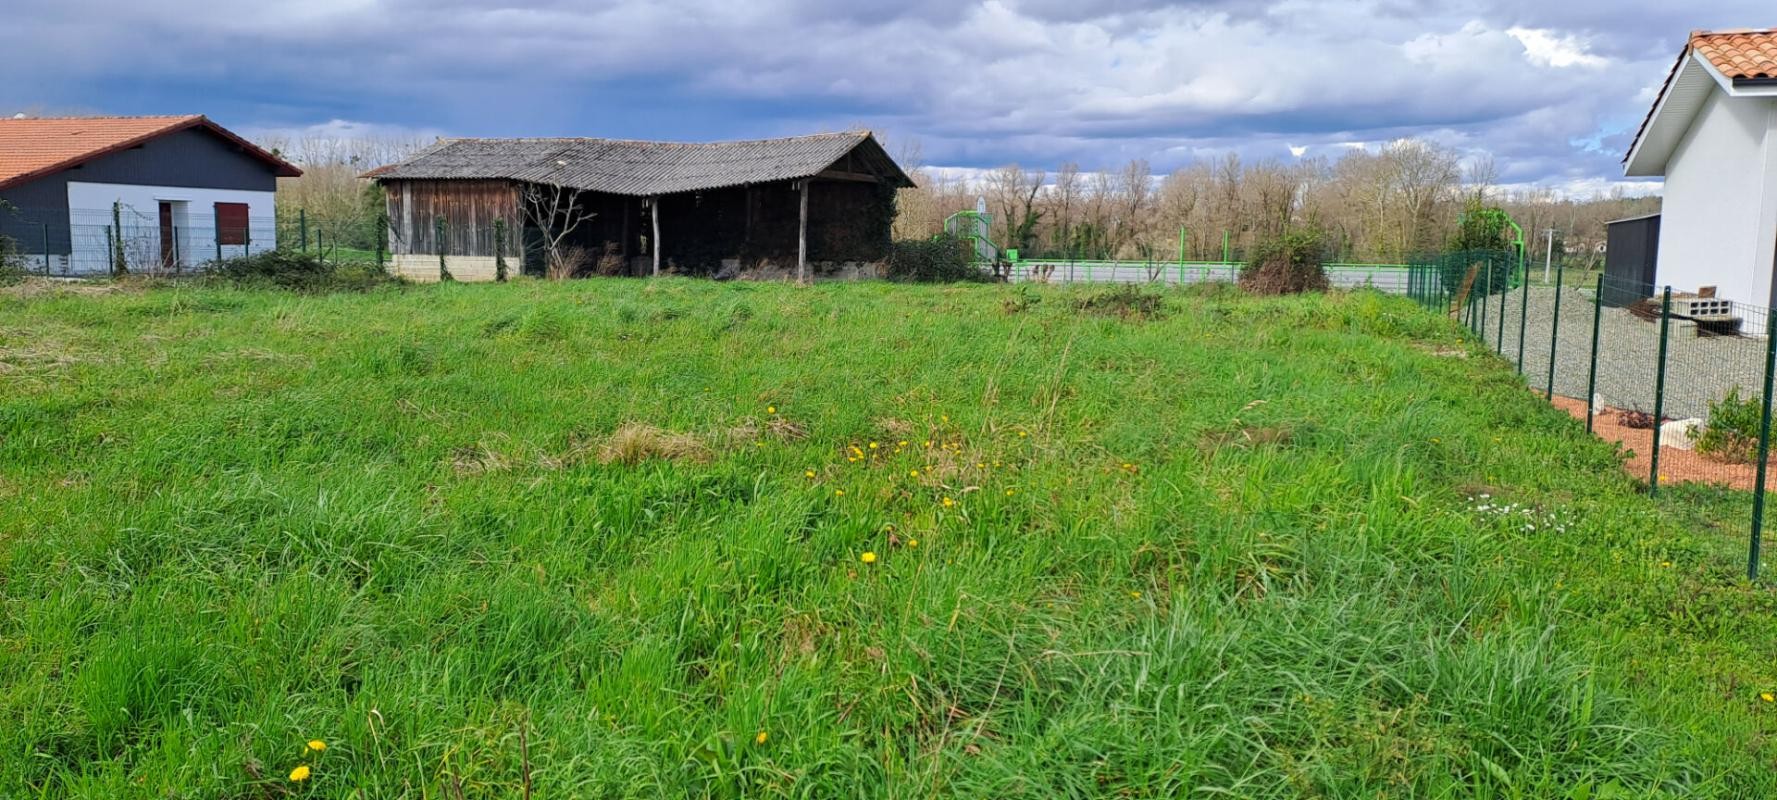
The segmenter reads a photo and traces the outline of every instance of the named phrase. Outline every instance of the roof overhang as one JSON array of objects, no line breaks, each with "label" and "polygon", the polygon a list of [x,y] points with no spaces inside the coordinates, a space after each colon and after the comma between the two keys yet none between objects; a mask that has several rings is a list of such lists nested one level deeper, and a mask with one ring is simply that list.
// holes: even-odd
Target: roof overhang
[{"label": "roof overhang", "polygon": [[1777,97],[1777,82],[1766,79],[1730,79],[1693,48],[1687,48],[1665,83],[1660,94],[1638,132],[1631,148],[1624,160],[1625,175],[1629,177],[1663,177],[1669,160],[1692,125],[1698,113],[1714,93],[1719,91],[1730,97]]},{"label": "roof overhang", "polygon": [[299,177],[303,174],[301,170],[282,158],[258,146],[201,115],[195,115],[173,122],[166,126],[126,139],[108,143],[104,146],[0,180],[0,189],[12,188],[135,147],[171,134],[190,129],[204,130],[238,148],[245,154],[266,164],[276,177]]}]

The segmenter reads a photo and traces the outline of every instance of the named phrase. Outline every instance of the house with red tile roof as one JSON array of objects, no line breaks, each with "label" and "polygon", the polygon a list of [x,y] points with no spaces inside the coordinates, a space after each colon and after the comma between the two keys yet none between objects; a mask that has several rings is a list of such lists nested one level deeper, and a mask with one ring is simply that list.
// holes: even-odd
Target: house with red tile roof
[{"label": "house with red tile roof", "polygon": [[1679,291],[1714,285],[1720,297],[1757,306],[1777,307],[1777,171],[1777,29],[1694,31],[1666,80],[1624,160],[1626,175],[1665,178],[1655,274],[1655,286],[1668,285]]},{"label": "house with red tile roof", "polygon": [[92,274],[118,271],[174,271],[275,246],[275,179],[301,175],[296,167],[200,115],[139,117],[0,118],[0,234],[12,238],[27,267],[55,274]]}]

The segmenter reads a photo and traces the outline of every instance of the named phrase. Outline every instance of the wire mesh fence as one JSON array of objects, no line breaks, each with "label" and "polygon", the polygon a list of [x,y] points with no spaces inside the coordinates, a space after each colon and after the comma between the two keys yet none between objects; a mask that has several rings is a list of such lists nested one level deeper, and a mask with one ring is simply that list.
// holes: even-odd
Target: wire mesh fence
[{"label": "wire mesh fence", "polygon": [[1772,477],[1768,468],[1774,347],[1768,308],[1715,296],[1712,290],[1682,292],[1594,272],[1574,275],[1561,268],[1544,281],[1508,252],[1457,252],[1423,259],[1409,269],[1407,294],[1422,306],[1458,318],[1478,340],[1515,365],[1531,389],[1585,422],[1588,430],[1625,448],[1629,467],[1656,496],[1663,486],[1683,482],[1716,484],[1749,491],[1746,509],[1754,539],[1748,562],[1749,575],[1757,577],[1764,494]]},{"label": "wire mesh fence", "polygon": [[0,212],[0,233],[11,261],[27,272],[52,277],[83,277],[126,274],[173,275],[200,273],[222,261],[283,249],[308,251],[330,260],[376,260],[381,249],[380,217],[362,215],[312,221],[303,209],[275,216],[248,216],[245,205],[221,204],[205,212],[170,203],[148,210],[121,203],[109,209],[17,209]]}]

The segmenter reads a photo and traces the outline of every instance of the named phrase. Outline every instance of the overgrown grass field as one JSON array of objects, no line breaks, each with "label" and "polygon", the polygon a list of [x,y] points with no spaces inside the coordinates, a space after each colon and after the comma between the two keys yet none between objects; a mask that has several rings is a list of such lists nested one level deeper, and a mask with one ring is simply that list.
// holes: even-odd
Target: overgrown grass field
[{"label": "overgrown grass field", "polygon": [[1711,529],[1708,494],[1655,504],[1619,470],[1613,451],[1525,390],[1510,367],[1405,301],[1364,293],[1261,301],[1218,289],[1139,298],[1000,287],[790,286],[601,280],[561,284],[449,285],[320,296],[196,287],[0,293],[0,797],[1256,797],[1765,797],[1777,795],[1777,628],[1771,591],[1740,580],[1738,529]]}]

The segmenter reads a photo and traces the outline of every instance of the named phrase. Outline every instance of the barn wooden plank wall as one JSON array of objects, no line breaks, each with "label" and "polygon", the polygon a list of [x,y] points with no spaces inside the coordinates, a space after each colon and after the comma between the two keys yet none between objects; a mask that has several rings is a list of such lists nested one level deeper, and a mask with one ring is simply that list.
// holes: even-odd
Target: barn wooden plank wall
[{"label": "barn wooden plank wall", "polygon": [[435,220],[441,216],[446,221],[444,255],[475,255],[490,256],[494,254],[494,220],[503,219],[506,225],[505,256],[519,258],[522,248],[522,222],[517,188],[511,182],[495,180],[404,180],[385,182],[390,216],[390,251],[394,254],[439,254]]}]

